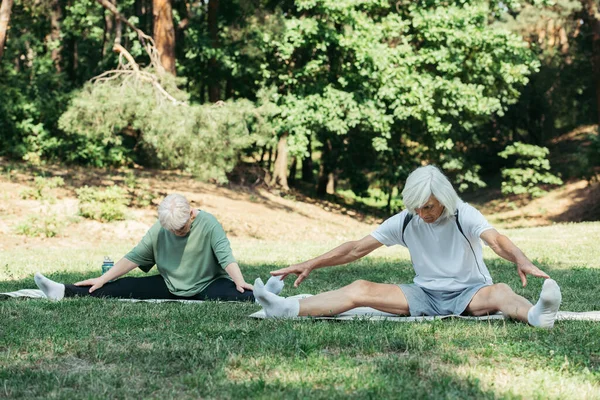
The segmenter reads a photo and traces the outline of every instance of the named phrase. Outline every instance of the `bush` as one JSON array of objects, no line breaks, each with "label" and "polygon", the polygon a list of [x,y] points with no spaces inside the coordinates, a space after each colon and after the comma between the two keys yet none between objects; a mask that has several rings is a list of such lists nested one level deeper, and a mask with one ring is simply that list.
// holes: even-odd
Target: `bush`
[{"label": "bush", "polygon": [[67,224],[64,219],[53,213],[44,213],[31,215],[26,219],[26,221],[16,226],[15,231],[19,234],[31,237],[46,237],[48,238],[58,236]]},{"label": "bush", "polygon": [[[86,84],[73,98],[67,110],[60,118],[59,125],[70,137],[104,144],[104,148],[118,148],[120,152],[111,159],[124,163],[132,156],[135,162],[147,166],[173,169],[179,168],[192,172],[200,179],[214,179],[220,182],[227,182],[226,173],[233,169],[242,151],[258,140],[260,135],[249,131],[249,124],[258,112],[249,100],[241,100],[222,102],[218,105],[176,104],[163,98],[153,85],[143,80],[112,79]],[[187,102],[189,95],[177,88],[175,78],[168,74],[160,76],[161,84],[181,102]],[[88,159],[96,159],[95,155]],[[127,152],[128,145],[131,152]]]},{"label": "bush", "polygon": [[103,189],[95,187],[84,186],[84,187],[76,190],[79,201],[79,213],[82,217],[103,222],[108,222],[118,220],[124,220],[127,208],[129,202],[126,191],[117,186],[113,186]]},{"label": "bush", "polygon": [[512,156],[516,157],[515,159],[514,168],[506,168],[502,170],[502,194],[526,194],[532,197],[539,197],[547,192],[540,185],[562,185],[563,181],[558,177],[550,173],[550,164],[547,158],[549,151],[546,147],[543,147],[516,142],[512,145],[508,145],[503,152],[497,153],[501,157],[507,159]]},{"label": "bush", "polygon": [[23,190],[20,194],[23,199],[46,200],[52,203],[56,202],[56,197],[52,193],[52,189],[64,186],[64,182],[63,178],[59,177],[55,177],[48,179],[41,176],[37,176],[34,180],[34,188],[28,189]]}]

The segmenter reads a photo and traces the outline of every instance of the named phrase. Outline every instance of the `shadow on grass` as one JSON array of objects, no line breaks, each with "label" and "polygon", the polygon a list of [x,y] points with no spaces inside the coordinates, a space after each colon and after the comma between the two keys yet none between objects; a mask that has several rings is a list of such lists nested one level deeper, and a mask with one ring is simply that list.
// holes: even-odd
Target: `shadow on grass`
[{"label": "shadow on grass", "polygon": [[[477,379],[459,377],[448,371],[444,372],[429,362],[390,356],[379,356],[366,362],[329,357],[315,365],[316,369],[296,367],[297,360],[291,360],[292,367],[288,371],[268,367],[240,374],[233,368],[231,359],[226,360],[221,353],[216,357],[193,357],[199,352],[192,348],[193,353],[179,349],[165,354],[163,349],[132,354],[128,360],[120,354],[106,354],[105,358],[66,356],[40,360],[35,366],[16,366],[3,369],[0,373],[0,381],[5,382],[4,391],[8,398],[28,398],[45,397],[49,392],[58,397],[73,395],[77,397],[160,398],[283,399],[412,398],[465,398],[483,399],[499,397],[497,393],[481,388],[481,383]],[[250,356],[250,361],[261,360]]]},{"label": "shadow on grass", "polygon": [[[575,375],[584,382],[597,382],[600,375],[600,351],[592,345],[600,333],[600,324],[571,321],[559,324],[551,331],[531,329],[524,324],[502,321],[476,323],[469,321],[438,321],[418,324],[376,323],[360,320],[338,323],[316,320],[308,321],[254,320],[246,317],[260,307],[254,304],[227,303],[177,304],[128,303],[82,298],[53,303],[42,301],[0,301],[0,396],[12,398],[45,398],[50,393],[55,397],[150,398],[489,398],[513,395],[527,397],[526,388],[488,390],[489,385],[468,374],[458,375],[458,366],[471,372],[472,364],[497,365],[507,379],[521,374],[520,365],[527,365],[527,371],[551,371],[567,380]],[[347,284],[358,278],[381,282],[409,282],[414,275],[409,263],[367,259],[346,267],[319,270],[299,289],[284,288],[285,296],[305,291],[315,293]],[[578,305],[589,309],[592,300],[586,288],[600,284],[600,270],[547,270],[562,285],[566,310]],[[488,265],[497,282],[505,281],[531,299],[536,298],[542,279],[531,279],[530,285],[522,289],[513,265],[489,260]],[[270,270],[282,267],[274,264],[254,264],[243,266],[247,280],[256,275],[265,277]],[[97,275],[97,270],[88,274],[63,272],[47,274],[51,278],[68,283]],[[34,286],[30,278],[0,282],[0,292]]]}]

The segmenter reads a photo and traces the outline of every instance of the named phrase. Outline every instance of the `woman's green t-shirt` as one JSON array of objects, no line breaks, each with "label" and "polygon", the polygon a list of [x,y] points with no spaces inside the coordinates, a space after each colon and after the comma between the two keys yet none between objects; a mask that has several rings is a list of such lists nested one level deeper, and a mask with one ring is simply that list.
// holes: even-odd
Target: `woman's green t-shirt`
[{"label": "woman's green t-shirt", "polygon": [[230,244],[225,232],[215,217],[206,212],[199,210],[197,216],[192,222],[190,232],[185,236],[178,236],[162,227],[158,221],[150,228],[138,245],[124,257],[137,265],[146,273],[155,265],[163,278],[170,292],[178,296],[190,297],[201,292],[214,281],[222,277],[230,278],[224,269],[230,264],[236,262],[231,250]]}]

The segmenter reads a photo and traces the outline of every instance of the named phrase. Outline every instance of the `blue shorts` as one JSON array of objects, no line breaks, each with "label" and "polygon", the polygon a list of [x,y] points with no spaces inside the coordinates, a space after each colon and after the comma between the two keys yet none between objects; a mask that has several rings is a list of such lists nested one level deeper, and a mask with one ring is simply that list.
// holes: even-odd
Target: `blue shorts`
[{"label": "blue shorts", "polygon": [[482,284],[476,285],[457,291],[439,291],[426,289],[415,284],[400,284],[399,286],[407,299],[411,316],[416,316],[455,315],[459,315],[463,314],[474,296],[482,287],[491,286],[488,284]]}]

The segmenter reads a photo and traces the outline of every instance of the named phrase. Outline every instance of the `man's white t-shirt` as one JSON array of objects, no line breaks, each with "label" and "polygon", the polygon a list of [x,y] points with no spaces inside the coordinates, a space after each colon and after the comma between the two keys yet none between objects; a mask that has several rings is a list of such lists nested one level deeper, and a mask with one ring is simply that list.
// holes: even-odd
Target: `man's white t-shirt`
[{"label": "man's white t-shirt", "polygon": [[387,246],[391,246],[399,244],[408,248],[416,275],[414,279],[414,283],[429,290],[456,291],[480,284],[492,284],[492,279],[483,259],[482,246],[480,235],[485,231],[493,228],[478,210],[466,203],[462,202],[457,206],[459,221],[465,236],[459,231],[456,221],[456,216],[441,218],[433,223],[427,223],[415,214],[404,230],[404,242],[402,238],[402,228],[405,217],[409,214],[407,209],[383,222],[371,235],[378,241]]}]

